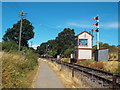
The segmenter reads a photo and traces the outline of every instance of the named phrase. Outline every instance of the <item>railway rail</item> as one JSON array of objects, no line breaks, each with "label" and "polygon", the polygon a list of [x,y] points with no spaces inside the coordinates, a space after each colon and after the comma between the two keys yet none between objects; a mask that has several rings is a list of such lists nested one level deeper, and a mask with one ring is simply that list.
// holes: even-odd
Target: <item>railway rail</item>
[{"label": "railway rail", "polygon": [[73,71],[73,75],[74,74],[74,70],[76,70],[84,73],[90,76],[91,78],[91,76],[94,77],[93,81],[97,80],[96,79],[103,82],[103,87],[116,88],[120,88],[120,75],[111,73],[109,72],[104,71],[92,68],[80,65],[72,63],[71,63],[60,61],[56,59],[57,60],[53,59],[49,59],[49,60],[58,64],[66,66],[73,70],[72,73]]}]

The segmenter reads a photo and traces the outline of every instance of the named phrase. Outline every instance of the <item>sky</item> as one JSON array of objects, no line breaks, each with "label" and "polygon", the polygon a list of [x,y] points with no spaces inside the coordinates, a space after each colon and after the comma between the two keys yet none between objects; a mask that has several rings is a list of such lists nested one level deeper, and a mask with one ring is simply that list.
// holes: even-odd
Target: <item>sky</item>
[{"label": "sky", "polygon": [[120,0],[0,0],[3,2],[118,2]]},{"label": "sky", "polygon": [[[4,35],[7,28],[12,28],[12,25],[16,23],[20,20],[19,15],[17,14],[23,10],[27,15],[26,19],[27,19],[33,24],[34,28],[35,35],[33,39],[29,40],[29,44],[32,40],[33,44],[33,47],[35,47],[39,45],[44,42],[47,42],[48,40],[55,39],[56,36],[65,28],[69,28],[74,29],[76,35],[82,32],[82,31],[86,31],[90,32],[92,29],[96,29],[96,28],[93,24],[97,22],[93,19],[92,18],[97,16],[98,14],[100,18],[100,42],[108,43],[111,45],[118,45],[118,3],[116,2],[3,2],[2,5],[2,35]],[[94,44],[96,44],[96,32],[94,32]]]}]

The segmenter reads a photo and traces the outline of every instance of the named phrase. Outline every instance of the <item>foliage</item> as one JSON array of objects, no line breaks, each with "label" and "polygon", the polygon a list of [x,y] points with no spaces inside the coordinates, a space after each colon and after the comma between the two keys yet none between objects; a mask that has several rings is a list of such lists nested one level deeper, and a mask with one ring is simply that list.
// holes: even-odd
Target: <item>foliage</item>
[{"label": "foliage", "polygon": [[[109,52],[116,52],[118,49],[118,47],[114,45],[109,45],[108,43],[104,43],[100,42],[99,45],[100,45],[100,49],[105,48],[109,49]],[[97,47],[95,44],[93,47],[93,52]]]},{"label": "foliage", "polygon": [[[63,56],[68,57],[68,55],[65,55],[64,52],[68,49],[73,49],[74,47],[74,35],[75,37],[74,29],[66,28],[65,29],[57,35],[59,36],[57,37],[56,38],[58,46],[58,54],[62,55]],[[69,54],[71,53],[70,51]],[[72,46],[73,46],[73,47],[72,48]]]},{"label": "foliage", "polygon": [[47,42],[43,43],[39,46],[37,47],[37,51],[40,55],[45,54],[49,54],[50,56],[57,57],[55,56],[60,55],[66,57],[70,57],[70,54],[74,52],[74,36],[75,32],[74,34],[74,29],[66,28],[61,32],[59,33],[55,40],[50,40]]},{"label": "foliage", "polygon": [[[110,44],[100,42],[99,45],[100,45],[100,49],[105,48],[107,48],[109,51],[109,60],[118,60],[118,47],[114,45],[108,45]],[[94,53],[97,47],[95,44],[93,47],[92,53],[93,51],[93,56],[94,54]]]},{"label": "foliage", "polygon": [[28,79],[28,74],[33,71],[38,64],[37,57],[37,55],[32,52],[33,51],[27,49],[26,47],[25,49],[22,50],[24,51],[18,52],[4,52],[2,58],[2,66],[3,64],[2,71],[2,79],[3,77],[2,81],[3,79],[2,83],[4,88],[26,88],[30,87],[32,80],[31,82],[29,77]]},{"label": "foliage", "polygon": [[6,51],[7,52],[14,51],[12,50],[17,51],[18,49],[18,45],[13,41],[5,41],[3,42],[2,43],[2,50]]},{"label": "foliage", "polygon": [[70,57],[70,54],[73,53],[74,53],[74,49],[73,48],[69,48],[65,50],[63,54],[64,57],[64,55]]},{"label": "foliage", "polygon": [[[2,45],[2,47],[3,51],[1,52],[0,53],[4,52],[3,53],[3,54],[0,60],[2,60],[2,69],[3,87],[6,88],[26,88],[30,86],[32,81],[30,80],[30,76],[29,78],[27,77],[29,74],[30,73],[34,70],[35,70],[35,68],[38,64],[37,57],[38,59],[38,56],[33,49],[26,47],[22,47],[21,51],[18,51],[18,45],[13,41],[5,41],[1,43]],[[28,84],[29,82],[29,86]]]},{"label": "foliage", "polygon": [[120,68],[119,70],[120,67],[118,66],[120,63],[116,61],[107,61],[109,62],[103,61],[99,61],[99,62],[91,60],[84,60],[86,61],[81,61],[77,63],[81,65],[82,65],[93,68],[99,69],[110,72],[115,73],[116,73],[120,72]]},{"label": "foliage", "polygon": [[[34,27],[33,27],[31,22],[26,19],[23,19],[22,22],[22,27],[21,40],[21,45],[24,46],[28,46],[28,40],[34,37],[34,32],[33,31]],[[4,36],[3,35],[3,40],[6,41],[11,41],[11,40],[16,42],[18,44],[19,43],[19,39],[20,25],[21,21],[19,21],[15,24],[14,24],[12,28],[8,28]]]},{"label": "foliage", "polygon": [[0,48],[2,45],[2,50],[0,53],[3,53],[2,57],[0,57],[0,60],[2,60],[2,82],[3,88],[27,88],[31,86],[32,79],[31,81],[31,78],[33,77],[28,77],[35,69],[36,66],[38,66],[38,60],[37,62],[38,56],[33,48],[28,48],[28,40],[34,37],[34,33],[33,31],[34,27],[32,26],[31,22],[26,19],[23,19],[22,27],[21,40],[21,51],[18,51],[18,43],[19,39],[20,23],[22,21],[19,21],[15,24],[14,24],[12,28],[8,28],[4,36],[3,37],[3,42],[0,42]]},{"label": "foliage", "polygon": [[[48,54],[50,56],[57,57],[57,55],[61,55],[59,56],[63,58],[67,57],[65,58],[70,58],[70,54],[73,53],[74,53],[74,36],[75,32],[74,34],[74,29],[66,28],[61,32],[59,33],[55,40],[50,40],[41,44],[41,45],[37,47],[37,53],[41,54],[40,55],[44,54]],[[100,49],[105,48],[109,49],[109,60],[118,60],[118,55],[117,50],[118,52],[118,47],[113,45],[109,45],[108,43],[104,43],[100,42],[99,45],[100,45]],[[94,53],[92,54],[93,56],[96,49],[98,47],[95,45],[94,44],[92,52]]]},{"label": "foliage", "polygon": [[39,47],[38,45],[36,52],[40,54],[40,55],[45,54],[47,50],[47,45],[49,44],[45,43],[42,43]]}]

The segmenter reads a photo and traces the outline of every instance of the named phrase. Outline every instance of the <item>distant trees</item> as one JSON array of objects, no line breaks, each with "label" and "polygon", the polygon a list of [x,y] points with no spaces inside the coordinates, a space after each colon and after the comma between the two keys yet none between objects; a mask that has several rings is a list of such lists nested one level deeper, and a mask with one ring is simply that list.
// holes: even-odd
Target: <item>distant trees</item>
[{"label": "distant trees", "polygon": [[[68,57],[70,54],[71,53],[75,52],[74,51],[74,35],[75,37],[74,29],[67,28],[66,27],[63,31],[58,34],[58,38],[57,36],[56,39],[58,46],[58,53],[59,55]],[[67,52],[70,51],[69,53]]]},{"label": "distant trees", "polygon": [[75,37],[74,29],[66,28],[61,32],[59,33],[55,40],[49,40],[48,42],[44,43],[43,43],[39,46],[37,47],[37,51],[40,55],[44,54],[48,54],[48,55],[56,57],[58,55],[60,55],[66,57],[70,57],[70,54],[74,52],[74,35]]},{"label": "distant trees", "polygon": [[48,44],[49,43],[43,43],[39,46],[38,45],[36,52],[37,50],[37,54],[38,53],[41,55],[46,53],[46,48]]},{"label": "distant trees", "polygon": [[[41,45],[37,47],[37,53],[41,54],[39,55],[46,54],[50,56],[57,57],[57,55],[60,55],[62,57],[70,57],[70,54],[73,53],[74,53],[74,35],[75,37],[74,29],[66,28],[61,32],[60,32],[56,38],[54,39],[56,40],[50,40],[46,42],[41,44]],[[108,43],[104,43],[100,42],[100,44],[99,42],[100,48],[108,48],[109,50],[109,54],[111,53],[115,53],[117,56],[116,51],[118,51],[118,47],[114,45],[109,45]],[[92,49],[93,53],[94,53],[97,47],[95,44],[93,47],[93,51]]]},{"label": "distant trees", "polygon": [[[21,40],[21,46],[27,46],[28,48],[28,40],[29,40],[34,37],[34,32],[33,31],[34,27],[33,27],[31,22],[26,19],[23,19],[22,27]],[[12,28],[8,28],[4,36],[3,37],[3,41],[15,41],[18,45],[19,41],[19,37],[20,25],[20,21],[19,21],[15,24],[14,24]]]},{"label": "distant trees", "polygon": [[[99,44],[100,48],[105,48],[109,49],[109,52],[113,52],[112,53],[117,51],[118,49],[118,47],[114,45],[109,45],[108,43],[104,43],[100,42]],[[97,47],[95,44],[93,47],[93,52]]]}]

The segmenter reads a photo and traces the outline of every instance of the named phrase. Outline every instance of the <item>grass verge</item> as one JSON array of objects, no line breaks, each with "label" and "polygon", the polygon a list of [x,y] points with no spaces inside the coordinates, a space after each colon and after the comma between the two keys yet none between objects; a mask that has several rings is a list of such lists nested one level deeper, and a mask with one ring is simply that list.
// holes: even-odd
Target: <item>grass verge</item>
[{"label": "grass verge", "polygon": [[30,53],[24,53],[24,55],[22,51],[22,53],[20,52],[2,52],[3,54],[2,59],[1,58],[0,60],[2,60],[2,83],[3,88],[31,88],[32,86],[33,79],[35,75],[37,67],[38,67],[37,55],[29,52]]},{"label": "grass verge", "polygon": [[[77,64],[78,64],[89,67],[102,70],[113,73],[120,73],[120,62],[113,60],[115,61],[101,61],[89,60],[85,60],[83,61],[78,61]],[[70,62],[70,58],[60,58],[59,60],[67,62]]]}]

